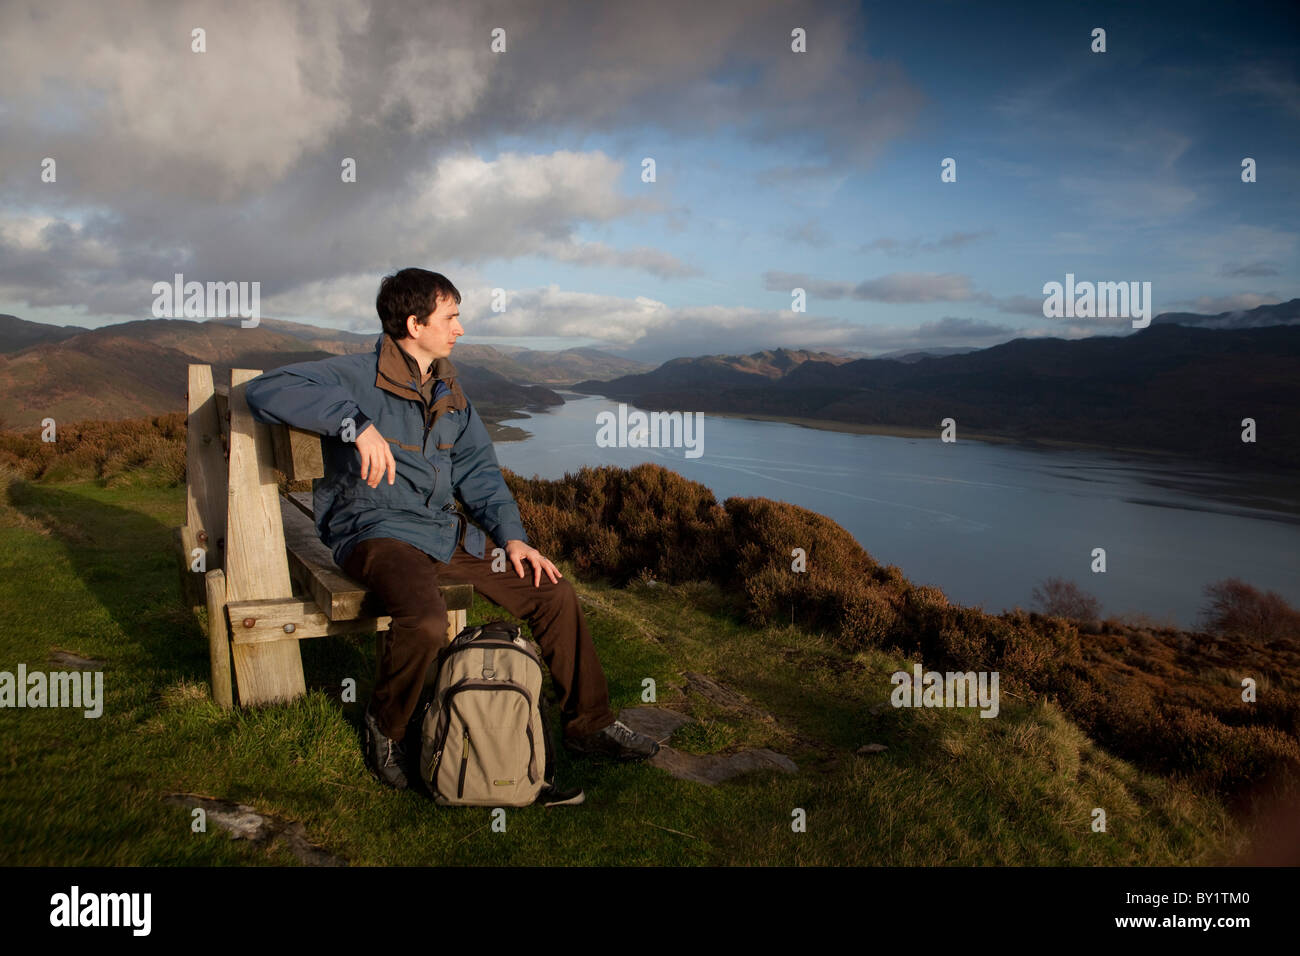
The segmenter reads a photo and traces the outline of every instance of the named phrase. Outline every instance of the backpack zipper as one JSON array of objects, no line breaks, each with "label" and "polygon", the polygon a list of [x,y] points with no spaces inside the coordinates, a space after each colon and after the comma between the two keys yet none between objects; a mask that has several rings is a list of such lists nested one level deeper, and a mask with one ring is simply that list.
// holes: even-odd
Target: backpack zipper
[{"label": "backpack zipper", "polygon": [[463,735],[462,756],[457,791],[457,795],[458,799],[463,797],[465,779],[467,766],[468,752],[470,745],[470,739],[467,727],[463,727]]}]

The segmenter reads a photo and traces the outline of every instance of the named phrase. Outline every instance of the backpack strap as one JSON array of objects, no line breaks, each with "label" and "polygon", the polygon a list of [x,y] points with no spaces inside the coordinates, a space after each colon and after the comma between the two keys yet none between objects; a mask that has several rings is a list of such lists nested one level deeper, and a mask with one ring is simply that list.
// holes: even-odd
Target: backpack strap
[{"label": "backpack strap", "polygon": [[556,767],[555,756],[555,747],[550,719],[549,706],[546,694],[540,695],[539,710],[542,723],[545,755],[545,767],[543,775],[544,784],[554,788]]}]

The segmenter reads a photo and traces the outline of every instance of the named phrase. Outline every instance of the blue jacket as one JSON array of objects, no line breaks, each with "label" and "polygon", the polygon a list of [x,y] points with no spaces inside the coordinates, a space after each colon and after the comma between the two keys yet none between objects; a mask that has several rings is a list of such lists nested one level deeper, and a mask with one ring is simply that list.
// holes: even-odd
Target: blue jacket
[{"label": "blue jacket", "polygon": [[[360,540],[386,536],[406,541],[441,561],[449,563],[458,544],[465,518],[456,508],[457,495],[480,528],[468,526],[463,534],[466,551],[483,558],[486,550],[483,530],[503,549],[510,538],[527,542],[519,510],[502,476],[490,438],[478,414],[459,387],[456,370],[448,358],[437,359],[431,373],[438,380],[431,405],[419,391],[418,367],[385,332],[373,351],[290,365],[266,372],[246,383],[246,398],[254,418],[267,424],[284,424],[321,434],[325,476],[312,482],[316,530],[340,567]],[[389,486],[386,472],[373,490],[360,477],[360,456],[353,442],[341,438],[347,418],[352,418],[357,436],[372,422],[391,446],[396,466],[395,483]]]}]

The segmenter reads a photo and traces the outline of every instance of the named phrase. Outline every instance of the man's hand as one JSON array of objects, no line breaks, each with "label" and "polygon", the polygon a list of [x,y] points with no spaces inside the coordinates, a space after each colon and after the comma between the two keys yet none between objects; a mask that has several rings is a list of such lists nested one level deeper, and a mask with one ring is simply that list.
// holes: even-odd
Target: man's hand
[{"label": "man's hand", "polygon": [[514,567],[519,577],[524,577],[523,559],[531,560],[534,565],[534,586],[539,587],[541,574],[544,569],[552,583],[556,583],[558,578],[562,578],[562,574],[551,561],[544,557],[534,548],[519,539],[509,539],[506,545],[506,555]]},{"label": "man's hand", "polygon": [[356,438],[355,443],[361,459],[360,476],[371,488],[377,487],[386,470],[389,484],[394,484],[396,467],[394,458],[389,444],[372,423],[365,428]]}]

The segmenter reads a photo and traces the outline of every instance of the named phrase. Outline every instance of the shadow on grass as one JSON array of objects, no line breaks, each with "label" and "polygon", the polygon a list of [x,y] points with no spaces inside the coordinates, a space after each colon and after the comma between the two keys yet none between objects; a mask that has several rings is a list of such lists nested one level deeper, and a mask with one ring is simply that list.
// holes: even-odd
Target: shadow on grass
[{"label": "shadow on grass", "polygon": [[[38,528],[63,547],[67,566],[126,638],[123,653],[134,646],[151,665],[153,690],[176,680],[208,681],[209,671],[206,637],[197,618],[182,607],[170,528],[141,512],[101,501],[67,488],[16,480],[9,485],[7,505],[24,517],[28,528]],[[75,642],[76,635],[57,625],[50,630],[61,641]]]},{"label": "shadow on grass", "polygon": [[[41,528],[63,547],[68,567],[148,665],[153,693],[179,680],[209,684],[210,670],[207,634],[200,616],[184,605],[171,527],[140,511],[106,502],[96,493],[18,480],[9,485],[8,505],[27,519],[28,526]],[[374,633],[299,642],[308,689],[322,691],[350,710],[342,701],[343,679],[356,678],[359,699],[364,700],[375,668]],[[349,718],[359,730],[361,722],[359,710]],[[65,632],[59,635],[64,640],[75,639]]]},{"label": "shadow on grass", "polygon": [[[79,494],[77,489],[16,480],[9,485],[8,505],[62,546],[67,565],[126,639],[114,654],[93,647],[79,648],[71,631],[54,629],[55,642],[72,652],[108,657],[110,666],[128,667],[153,700],[159,700],[165,688],[182,681],[202,685],[210,692],[210,665],[207,634],[200,616],[184,605],[172,537],[172,527],[139,510],[107,503],[100,498],[101,489]],[[308,693],[318,692],[330,699],[353,730],[358,750],[362,747],[363,712],[373,687],[377,664],[378,636],[371,631],[299,641]],[[545,676],[560,779],[585,777],[560,746],[559,720],[549,673]],[[469,621],[479,623],[495,617],[516,620],[478,594]],[[355,701],[344,699],[344,681],[355,680]],[[259,711],[284,705],[269,704],[253,708]]]}]

